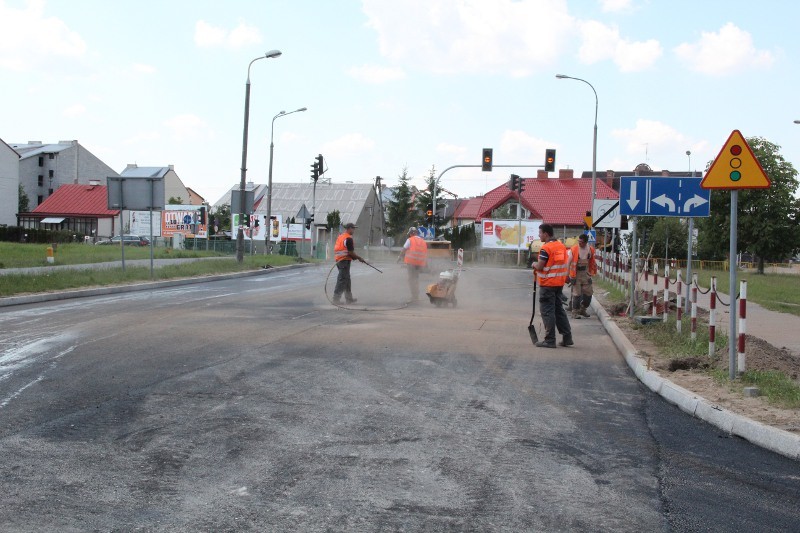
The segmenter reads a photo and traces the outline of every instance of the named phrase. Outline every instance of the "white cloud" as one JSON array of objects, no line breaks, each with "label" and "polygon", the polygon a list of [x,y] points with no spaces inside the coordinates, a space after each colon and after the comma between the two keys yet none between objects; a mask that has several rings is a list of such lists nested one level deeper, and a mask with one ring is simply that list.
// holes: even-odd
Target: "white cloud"
[{"label": "white cloud", "polygon": [[260,31],[256,27],[250,26],[242,22],[235,28],[229,31],[225,29],[214,26],[202,20],[198,20],[195,25],[195,32],[194,39],[196,45],[203,48],[218,47],[224,47],[232,49],[238,49],[251,44],[258,44],[262,42]]},{"label": "white cloud", "polygon": [[374,65],[365,65],[358,67],[353,67],[349,69],[348,73],[354,78],[367,83],[378,84],[405,78],[405,73],[400,67],[385,67]]},{"label": "white cloud", "polygon": [[279,139],[283,143],[289,143],[297,141],[303,139],[303,136],[293,132],[285,132],[280,135]]},{"label": "white cloud", "polygon": [[63,111],[63,116],[70,118],[75,118],[85,113],[87,108],[81,104],[75,104],[70,106]]},{"label": "white cloud", "polygon": [[688,65],[691,70],[714,76],[720,76],[735,73],[751,67],[762,68],[771,66],[775,60],[773,54],[768,51],[755,49],[751,34],[728,22],[717,33],[711,32],[702,32],[700,40],[694,44],[684,43],[675,48],[674,51],[678,58]]},{"label": "white cloud", "polygon": [[177,115],[163,122],[164,126],[171,131],[172,138],[177,141],[189,141],[210,139],[214,137],[213,132],[206,122],[198,116],[191,114]]},{"label": "white cloud", "polygon": [[656,169],[667,168],[671,165],[678,169],[685,167],[689,162],[685,153],[687,149],[691,151],[695,169],[703,167],[700,163],[708,157],[710,152],[709,143],[704,140],[695,140],[662,122],[644,119],[638,119],[634,128],[612,130],[612,136],[620,140],[624,145],[625,152],[631,156],[625,160],[631,169],[636,165],[630,165],[630,161],[642,162],[646,160]]},{"label": "white cloud", "polygon": [[158,70],[154,66],[146,64],[138,63],[134,64],[132,68],[134,72],[141,74],[153,74]]},{"label": "white cloud", "polygon": [[374,140],[365,137],[359,133],[351,133],[324,144],[322,150],[323,153],[335,153],[340,156],[345,157],[354,155],[370,151],[374,148],[375,144]]},{"label": "white cloud", "polygon": [[596,21],[588,21],[581,23],[580,28],[583,41],[578,53],[579,60],[587,65],[610,59],[617,65],[622,72],[631,72],[644,70],[653,65],[663,52],[662,48],[659,42],[653,39],[635,42],[621,37],[617,28],[608,26]]},{"label": "white cloud", "polygon": [[77,59],[84,57],[87,51],[87,45],[78,33],[69,29],[65,23],[58,18],[45,16],[45,4],[43,0],[29,0],[24,8],[18,9],[13,8],[0,1],[0,67],[18,71],[33,70],[52,60]]},{"label": "white cloud", "polygon": [[[501,138],[499,150],[503,154],[503,158],[516,163],[526,164],[533,161],[543,161],[545,149],[550,148],[558,148],[558,145],[540,138],[534,137],[529,135],[523,131],[517,130],[508,130],[503,133]],[[495,160],[498,155],[495,152]]]},{"label": "white cloud", "polygon": [[155,130],[150,131],[142,132],[123,140],[123,144],[127,145],[131,145],[150,142],[159,141],[163,138],[160,132]]},{"label": "white cloud", "polygon": [[565,47],[569,46],[575,27],[575,21],[569,14],[564,0],[487,0],[479,1],[457,0],[363,0],[363,9],[368,19],[368,25],[377,32],[381,54],[390,60],[439,73],[505,73],[512,76],[523,76],[552,67]]},{"label": "white cloud", "polygon": [[465,147],[443,142],[437,145],[436,150],[438,152],[446,154],[451,154],[460,156],[466,154],[467,148]]}]

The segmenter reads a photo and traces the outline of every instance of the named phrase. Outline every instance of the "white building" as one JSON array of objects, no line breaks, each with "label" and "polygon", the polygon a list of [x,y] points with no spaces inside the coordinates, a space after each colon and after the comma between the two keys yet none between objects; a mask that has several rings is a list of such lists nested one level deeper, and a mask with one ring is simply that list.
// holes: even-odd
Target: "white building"
[{"label": "white building", "polygon": [[20,156],[14,149],[0,139],[0,225],[15,226],[18,207],[19,173],[19,164]]},{"label": "white building", "polygon": [[44,144],[39,141],[30,141],[26,143],[10,143],[11,147],[20,155],[19,166],[19,181],[29,199],[29,210],[32,211],[46,199],[62,184],[87,184],[99,181],[101,185],[106,185],[106,178],[119,176],[116,172],[81,145],[75,139],[51,144]]}]

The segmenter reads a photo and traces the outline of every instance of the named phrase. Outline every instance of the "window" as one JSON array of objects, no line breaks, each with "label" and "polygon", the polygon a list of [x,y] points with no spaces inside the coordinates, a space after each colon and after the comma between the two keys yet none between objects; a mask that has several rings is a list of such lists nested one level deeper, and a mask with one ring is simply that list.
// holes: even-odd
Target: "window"
[{"label": "window", "polygon": [[44,158],[41,156],[39,156],[38,161],[38,166],[42,167],[44,164]]},{"label": "window", "polygon": [[39,204],[40,205],[43,201],[43,195],[38,195],[37,198],[37,204]]},{"label": "window", "polygon": [[52,195],[53,194],[53,190],[54,189],[50,188],[48,190],[48,196]]},{"label": "window", "polygon": [[43,186],[43,181],[44,177],[43,175],[39,175],[38,178],[38,185],[39,187]]},{"label": "window", "polygon": [[49,153],[48,155],[50,160],[53,160],[55,156],[55,154],[53,153]]},{"label": "window", "polygon": [[50,169],[52,170],[49,170],[49,178],[53,178],[54,176],[54,170]]}]

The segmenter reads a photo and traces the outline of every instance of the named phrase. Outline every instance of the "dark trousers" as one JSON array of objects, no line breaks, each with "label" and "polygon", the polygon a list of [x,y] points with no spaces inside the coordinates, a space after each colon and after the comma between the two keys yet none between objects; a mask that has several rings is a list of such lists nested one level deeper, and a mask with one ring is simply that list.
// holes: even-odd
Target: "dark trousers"
[{"label": "dark trousers", "polygon": [[339,300],[343,292],[347,301],[352,300],[350,269],[352,261],[350,260],[341,260],[336,263],[338,271],[338,275],[336,285],[334,291],[334,299]]},{"label": "dark trousers", "polygon": [[546,287],[539,286],[537,290],[539,294],[540,311],[545,331],[545,342],[550,342],[555,343],[556,339],[556,328],[562,336],[571,337],[571,327],[566,312],[563,308],[562,293],[563,287]]}]

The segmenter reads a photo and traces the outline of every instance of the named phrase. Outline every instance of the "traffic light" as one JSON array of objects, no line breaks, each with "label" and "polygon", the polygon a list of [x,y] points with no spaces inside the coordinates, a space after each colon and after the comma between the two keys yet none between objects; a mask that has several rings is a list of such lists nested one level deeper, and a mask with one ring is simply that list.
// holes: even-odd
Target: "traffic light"
[{"label": "traffic light", "polygon": [[483,148],[482,165],[482,171],[486,171],[488,172],[492,171],[493,148]]},{"label": "traffic light", "polygon": [[248,227],[249,228],[251,224],[250,223],[250,216],[249,214],[245,214],[244,217],[244,221],[243,219],[244,226]]},{"label": "traffic light", "polygon": [[318,169],[317,175],[318,177],[322,175],[325,172],[323,164],[323,157],[320,153],[316,158],[317,166],[317,171]]},{"label": "traffic light", "polygon": [[544,170],[547,172],[555,171],[555,167],[556,151],[555,149],[546,149]]},{"label": "traffic light", "polygon": [[432,224],[433,222],[433,205],[431,204],[427,204],[426,215],[426,220],[428,224]]},{"label": "traffic light", "polygon": [[258,216],[257,216],[255,217],[254,218],[254,226],[255,228],[259,228],[260,221]]},{"label": "traffic light", "polygon": [[518,188],[518,192],[521,194],[524,190],[525,186],[525,182],[524,179],[520,178],[519,179]]},{"label": "traffic light", "polygon": [[201,224],[205,224],[206,218],[206,210],[205,206],[201,206],[199,209],[198,216],[198,223]]},{"label": "traffic light", "polygon": [[508,186],[510,190],[515,192],[519,189],[520,183],[520,178],[519,176],[515,174],[511,174]]},{"label": "traffic light", "polygon": [[309,230],[310,230],[312,224],[314,219],[314,215],[310,215],[310,217],[306,219],[305,224],[306,229]]}]

